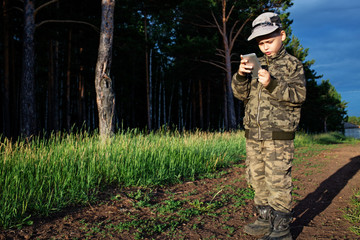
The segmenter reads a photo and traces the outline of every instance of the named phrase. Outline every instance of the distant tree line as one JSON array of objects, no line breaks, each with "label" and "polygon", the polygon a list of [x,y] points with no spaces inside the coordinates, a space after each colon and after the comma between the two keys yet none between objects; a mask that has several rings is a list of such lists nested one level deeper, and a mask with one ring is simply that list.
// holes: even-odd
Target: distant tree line
[{"label": "distant tree line", "polygon": [[[305,61],[308,51],[302,47],[299,40],[291,34],[291,17],[286,11],[292,4],[292,0],[174,0],[170,1],[150,0],[124,0],[117,3],[114,10],[114,27],[111,69],[110,75],[115,102],[114,121],[116,129],[137,128],[149,130],[156,130],[163,127],[185,130],[199,129],[206,130],[228,130],[242,127],[243,103],[234,98],[230,87],[231,77],[238,67],[240,54],[254,52],[261,55],[255,42],[248,43],[246,39],[251,30],[251,22],[256,16],[265,11],[275,11],[281,14],[288,36],[286,47],[289,52],[303,61],[306,72],[308,96],[303,108],[300,129],[307,132],[318,132],[340,130],[346,115],[346,104],[328,80],[319,81],[322,77],[310,68],[315,61]],[[0,59],[1,69],[0,74],[1,100],[0,109],[0,131],[2,136],[15,138],[21,135],[27,136],[60,131],[71,131],[79,129],[96,130],[99,125],[98,108],[96,102],[95,74],[97,66],[101,17],[101,1],[72,0],[2,0],[1,8],[2,18],[0,25],[2,31],[0,45],[1,54]]]},{"label": "distant tree line", "polygon": [[349,116],[347,122],[355,124],[360,126],[360,117],[353,116]]}]

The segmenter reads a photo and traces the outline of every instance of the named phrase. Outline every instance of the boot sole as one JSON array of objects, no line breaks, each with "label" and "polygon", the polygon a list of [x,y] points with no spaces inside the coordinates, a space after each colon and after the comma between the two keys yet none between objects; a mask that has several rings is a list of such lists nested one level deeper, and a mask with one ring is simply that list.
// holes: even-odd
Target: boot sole
[{"label": "boot sole", "polygon": [[248,226],[245,226],[244,228],[244,232],[250,235],[255,236],[267,235],[271,233],[271,228],[260,228],[262,227],[255,229]]}]

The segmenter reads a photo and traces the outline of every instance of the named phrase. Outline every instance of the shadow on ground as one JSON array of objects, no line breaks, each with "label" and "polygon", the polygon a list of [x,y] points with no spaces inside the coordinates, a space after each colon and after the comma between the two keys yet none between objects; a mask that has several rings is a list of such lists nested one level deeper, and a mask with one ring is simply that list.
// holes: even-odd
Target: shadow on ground
[{"label": "shadow on ground", "polygon": [[295,206],[294,211],[294,216],[296,219],[292,225],[292,234],[295,240],[303,230],[304,226],[307,226],[315,217],[326,209],[330,205],[333,200],[339,193],[347,184],[350,179],[359,171],[360,167],[360,155],[350,159],[350,162],[345,165],[338,170],[328,178],[322,182],[318,188],[314,192],[310,193],[301,201]]}]

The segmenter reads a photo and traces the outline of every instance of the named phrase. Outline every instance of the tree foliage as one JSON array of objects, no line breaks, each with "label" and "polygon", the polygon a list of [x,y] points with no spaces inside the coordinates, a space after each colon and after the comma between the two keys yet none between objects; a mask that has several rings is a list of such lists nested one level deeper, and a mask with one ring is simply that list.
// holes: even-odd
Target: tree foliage
[{"label": "tree foliage", "polygon": [[347,122],[355,124],[360,126],[360,117],[353,116],[349,116],[347,120]]},{"label": "tree foliage", "polygon": [[[158,129],[163,126],[181,129],[227,130],[229,126],[229,112],[233,111],[230,117],[235,117],[237,127],[242,127],[243,103],[230,95],[226,83],[230,70],[230,76],[237,70],[241,54],[253,52],[261,54],[255,43],[245,41],[251,30],[251,21],[259,14],[265,11],[275,11],[280,13],[288,38],[285,43],[289,52],[299,58],[304,64],[307,82],[307,100],[303,108],[300,128],[308,132],[316,132],[337,130],[346,116],[346,104],[328,80],[320,81],[322,77],[311,69],[314,60],[306,60],[309,50],[302,47],[299,40],[291,32],[291,15],[285,10],[294,3],[290,0],[248,0],[244,1],[232,0],[177,0],[173,1],[147,0],[138,1],[124,0],[115,5],[111,72],[112,86],[116,101],[114,112],[116,129],[127,128]],[[37,132],[46,132],[86,128],[91,131],[98,129],[99,121],[94,80],[98,52],[101,17],[101,2],[90,4],[85,0],[72,1],[68,0],[37,0],[35,4],[34,61],[34,112]],[[20,119],[24,116],[20,109],[25,104],[21,100],[24,96],[24,89],[20,92],[22,74],[24,77],[22,47],[25,40],[23,30],[25,25],[22,0],[2,0],[1,9],[3,19],[0,23],[3,37],[0,41],[0,65],[0,84],[2,93],[0,108],[0,130],[6,137],[16,137],[20,135]],[[233,39],[238,34],[226,61],[225,55],[224,39]],[[224,3],[226,3],[226,31],[220,32],[215,23],[224,24],[222,17]],[[224,66],[229,63],[228,68],[219,68],[209,62]],[[229,98],[235,102],[229,105]]]}]

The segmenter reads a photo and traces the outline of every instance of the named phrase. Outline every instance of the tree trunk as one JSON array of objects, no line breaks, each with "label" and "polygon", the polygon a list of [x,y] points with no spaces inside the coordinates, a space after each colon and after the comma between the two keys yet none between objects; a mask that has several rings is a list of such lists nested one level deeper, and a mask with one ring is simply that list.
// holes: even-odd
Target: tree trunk
[{"label": "tree trunk", "polygon": [[78,74],[78,82],[79,80],[78,87],[79,94],[78,105],[78,122],[82,125],[86,124],[86,120],[85,103],[85,83],[83,75],[83,70],[84,66],[80,65],[80,70]]},{"label": "tree trunk", "polygon": [[147,25],[147,15],[145,11],[144,16],[144,27],[145,47],[145,59],[146,79],[146,86],[147,106],[147,120],[148,130],[151,131],[152,129],[152,111],[151,84],[151,79],[149,71],[151,71],[151,68],[149,68],[149,55],[148,44]]},{"label": "tree trunk", "polygon": [[190,119],[189,123],[191,124],[190,129],[196,128],[197,124],[197,118],[196,97],[196,81],[193,81],[191,85],[192,85],[192,95],[190,91],[189,95],[191,98],[191,102],[190,106],[191,108],[190,115]]},{"label": "tree trunk", "polygon": [[68,49],[67,67],[66,94],[66,127],[69,132],[71,128],[71,96],[70,98],[71,90],[71,60],[72,34],[72,29],[70,29],[68,33]]},{"label": "tree trunk", "polygon": [[185,130],[186,126],[188,129],[191,129],[191,108],[192,104],[191,99],[191,95],[192,79],[189,79],[189,82],[187,86],[188,86],[186,98],[184,105],[185,105],[185,113],[183,117],[183,126]]},{"label": "tree trunk", "polygon": [[172,114],[172,105],[175,89],[175,87],[176,85],[174,81],[173,81],[170,97],[169,104],[168,115],[167,122],[170,124],[172,120],[171,118]]},{"label": "tree trunk", "polygon": [[207,85],[207,109],[206,126],[207,130],[209,130],[211,126],[211,118],[210,120],[211,114],[210,114],[211,112],[211,106],[210,108],[211,104],[211,92],[210,83],[208,80]]},{"label": "tree trunk", "polygon": [[224,99],[225,103],[223,104],[227,106],[226,112],[226,116],[224,116],[225,124],[225,129],[234,129],[236,126],[236,118],[234,104],[234,99],[231,87],[232,76],[231,65],[231,53],[235,42],[240,33],[243,29],[248,21],[250,21],[250,17],[245,20],[238,30],[234,31],[239,21],[237,20],[230,29],[229,33],[227,29],[227,24],[235,5],[232,6],[227,16],[226,9],[227,0],[222,0],[222,6],[221,23],[218,21],[213,12],[212,11],[212,16],[214,20],[215,25],[209,25],[212,27],[217,27],[218,30],[222,37],[224,49],[217,49],[220,56],[223,57],[223,62],[213,61],[204,61],[216,66],[225,71],[225,80],[226,95]]},{"label": "tree trunk", "polygon": [[53,43],[52,39],[49,43],[49,55],[48,76],[47,95],[46,107],[45,112],[45,130],[46,128],[48,132],[51,132],[53,128],[52,113],[53,113],[52,106],[52,102],[54,83],[54,65],[53,61],[54,59],[53,54],[54,56],[53,49]]},{"label": "tree trunk", "polygon": [[24,0],[24,18],[23,47],[23,64],[21,84],[20,105],[20,128],[21,134],[25,137],[29,137],[36,133],[36,112],[35,103],[34,80],[34,34],[35,30],[34,9],[34,1],[30,0]]},{"label": "tree trunk", "polygon": [[225,55],[226,78],[226,90],[227,112],[228,116],[227,117],[228,121],[227,125],[229,129],[234,129],[236,126],[236,122],[234,104],[234,99],[231,86],[231,82],[232,78],[231,73],[231,53],[229,45],[229,41],[227,36],[226,23],[227,25],[226,10],[226,0],[222,0],[223,6],[223,18],[222,16],[223,30],[224,34],[222,34],[224,47]]},{"label": "tree trunk", "polygon": [[179,131],[183,131],[184,125],[184,119],[183,114],[184,116],[183,105],[183,95],[182,82],[180,79],[179,83],[179,87],[178,92],[179,90],[178,103],[178,125]]},{"label": "tree trunk", "polygon": [[162,106],[161,108],[162,98],[162,82],[160,78],[159,80],[159,84],[158,99],[159,99],[158,102],[158,129],[160,129],[161,125],[161,114]]},{"label": "tree trunk", "polygon": [[327,121],[328,117],[326,116],[325,115],[323,124],[324,128],[324,132],[327,133],[328,132],[327,127]]},{"label": "tree trunk", "polygon": [[15,41],[11,39],[10,44],[10,57],[10,91],[11,89],[10,98],[10,107],[13,111],[10,112],[12,120],[12,126],[13,126],[11,134],[12,136],[16,136],[19,135],[20,129],[20,91],[21,93],[20,81],[17,81],[16,75],[17,71],[16,62],[17,59],[15,47]]},{"label": "tree trunk", "polygon": [[[78,122],[81,127],[82,125],[86,126],[86,110],[85,91],[85,81],[83,73],[84,71],[84,66],[83,62],[81,62],[79,67],[78,78]],[[83,52],[83,47],[80,47],[79,50],[79,58],[82,59],[84,58],[82,56]]]},{"label": "tree trunk", "polygon": [[11,134],[11,129],[12,127],[10,119],[10,64],[9,41],[10,37],[9,26],[9,17],[7,13],[8,10],[7,7],[8,0],[3,0],[3,26],[4,48],[4,84],[3,103],[3,132],[5,136],[6,137],[10,138]]},{"label": "tree trunk", "polygon": [[150,125],[149,130],[151,131],[153,127],[153,118],[154,120],[153,112],[157,110],[154,110],[153,95],[153,83],[152,64],[152,49],[150,49],[148,59],[148,64],[147,62],[148,70],[147,68],[148,74],[148,86],[149,108],[149,117]]},{"label": "tree trunk", "polygon": [[163,124],[166,125],[167,125],[166,118],[167,118],[166,113],[166,93],[165,86],[166,86],[164,81],[163,72],[161,68],[161,80],[163,83],[162,93],[163,97],[162,96],[163,106]]},{"label": "tree trunk", "polygon": [[228,106],[227,95],[228,97],[227,90],[227,82],[226,77],[223,82],[224,99],[224,126],[226,130],[229,130],[228,111]]},{"label": "tree trunk", "polygon": [[50,41],[49,58],[49,72],[48,95],[48,107],[47,116],[48,128],[47,126],[48,131],[52,131],[53,130],[58,131],[59,129],[59,107],[58,102],[59,98],[58,89],[58,77],[59,67],[58,60],[59,42],[56,40],[52,40]]},{"label": "tree trunk", "polygon": [[95,85],[97,98],[96,96],[99,118],[99,132],[102,139],[104,140],[108,138],[114,134],[115,126],[114,120],[115,100],[115,96],[113,92],[112,85],[112,80],[110,77],[110,73],[112,57],[112,45],[113,39],[114,17],[115,0],[102,0],[102,16],[100,38],[97,63],[96,68]]},{"label": "tree trunk", "polygon": [[202,82],[200,78],[199,81],[199,117],[200,127],[203,131],[204,126],[203,111],[203,97]]}]

